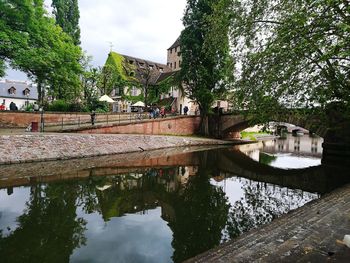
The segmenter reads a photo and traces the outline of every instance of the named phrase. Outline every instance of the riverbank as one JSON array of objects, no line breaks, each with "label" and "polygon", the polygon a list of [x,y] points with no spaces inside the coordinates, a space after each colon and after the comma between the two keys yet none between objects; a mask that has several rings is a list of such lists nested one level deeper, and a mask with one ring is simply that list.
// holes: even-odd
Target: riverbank
[{"label": "riverbank", "polygon": [[96,134],[92,135],[86,134],[28,134],[24,135],[0,135],[0,143],[1,147],[0,158],[0,164],[5,164],[59,160],[88,157],[134,152],[141,152],[151,150],[184,146],[218,145],[233,144],[237,144],[234,142],[202,138],[175,136],[156,136],[146,135],[112,134],[106,135]]},{"label": "riverbank", "polygon": [[269,224],[244,234],[236,239],[228,242],[186,261],[188,263],[195,262],[261,262],[348,262],[350,255],[350,249],[341,242],[346,234],[350,234],[350,222],[349,218],[350,212],[350,185],[347,185],[303,206],[275,220]]}]

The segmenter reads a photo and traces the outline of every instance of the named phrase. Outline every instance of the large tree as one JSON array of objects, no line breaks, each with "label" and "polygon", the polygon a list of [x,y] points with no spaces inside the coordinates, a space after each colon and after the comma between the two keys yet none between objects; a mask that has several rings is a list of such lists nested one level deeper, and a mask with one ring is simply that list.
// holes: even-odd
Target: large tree
[{"label": "large tree", "polygon": [[78,45],[80,44],[80,32],[79,21],[80,15],[79,11],[78,0],[52,0],[53,13],[54,13],[56,20],[57,24],[62,28],[64,32],[71,36],[75,44]]},{"label": "large tree", "polygon": [[[349,77],[350,73],[350,2],[342,0],[325,0],[313,1],[309,0],[291,1],[276,0],[272,1],[258,1],[248,0],[242,1],[232,0],[233,5],[232,34],[235,58],[240,61],[236,70],[236,93],[237,105],[242,108],[253,110],[257,113],[266,113],[280,111],[290,108],[313,108],[324,109],[332,102],[342,103],[349,111],[350,87]],[[262,116],[264,120],[269,114]]]},{"label": "large tree", "polygon": [[44,94],[46,83],[54,83],[50,92],[56,97],[61,98],[74,98],[79,92],[80,85],[79,80],[81,69],[79,62],[81,55],[81,49],[73,43],[72,39],[57,26],[52,18],[48,17],[46,11],[43,6],[43,0],[4,0],[0,2],[0,58],[2,62],[8,61],[11,67],[21,70],[38,83],[39,100],[42,100]]},{"label": "large tree", "polygon": [[188,0],[183,21],[185,27],[181,34],[180,38],[182,59],[180,79],[184,85],[187,95],[192,99],[198,103],[200,110],[202,119],[201,134],[208,134],[208,124],[207,117],[214,102],[228,87],[229,82],[229,78],[232,74],[231,70],[232,62],[230,55],[230,49],[228,31],[229,33],[230,0]]}]

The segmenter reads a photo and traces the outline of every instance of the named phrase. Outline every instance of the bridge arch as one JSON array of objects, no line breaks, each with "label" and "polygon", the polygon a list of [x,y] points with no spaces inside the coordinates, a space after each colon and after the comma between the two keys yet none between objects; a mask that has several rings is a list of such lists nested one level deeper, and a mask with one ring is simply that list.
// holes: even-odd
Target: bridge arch
[{"label": "bridge arch", "polygon": [[[240,132],[248,128],[257,124],[262,124],[257,121],[254,121],[253,118],[245,117],[242,115],[233,115],[225,114],[227,115],[222,115],[219,121],[220,131],[220,137],[224,139],[236,139],[240,137]],[[271,117],[270,121],[280,122],[292,124],[310,131],[324,138],[326,136],[328,128],[321,123],[319,119],[312,116],[307,116],[302,117],[298,114],[290,114],[286,115],[276,115]]]}]

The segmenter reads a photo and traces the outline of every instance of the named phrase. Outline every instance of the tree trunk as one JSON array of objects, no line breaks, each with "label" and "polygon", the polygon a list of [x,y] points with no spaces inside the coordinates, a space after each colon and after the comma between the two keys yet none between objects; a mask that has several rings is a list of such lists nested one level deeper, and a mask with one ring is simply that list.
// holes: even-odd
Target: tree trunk
[{"label": "tree trunk", "polygon": [[209,136],[209,129],[208,118],[208,114],[205,112],[204,111],[202,115],[201,113],[200,131],[200,134],[205,136]]}]

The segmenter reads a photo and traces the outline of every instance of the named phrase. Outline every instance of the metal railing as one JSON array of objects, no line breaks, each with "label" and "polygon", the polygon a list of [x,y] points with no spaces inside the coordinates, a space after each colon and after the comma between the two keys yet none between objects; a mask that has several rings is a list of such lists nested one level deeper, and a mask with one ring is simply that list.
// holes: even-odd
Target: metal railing
[{"label": "metal railing", "polygon": [[[103,126],[123,124],[135,123],[151,119],[149,114],[145,112],[143,113],[137,113],[133,112],[131,113],[109,114],[96,114],[95,117],[94,124],[92,124],[92,117],[89,115],[72,116],[68,117],[66,116],[62,116],[61,119],[53,121],[49,121],[44,118],[46,117],[44,114],[43,127],[45,132],[52,132],[70,130],[74,130],[86,127]],[[158,119],[172,117],[177,116],[177,114],[169,114],[163,117],[159,116],[153,119]]]}]

